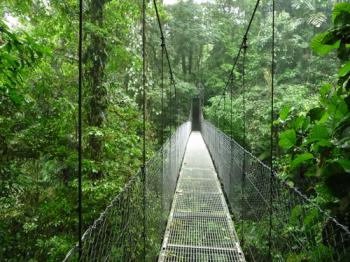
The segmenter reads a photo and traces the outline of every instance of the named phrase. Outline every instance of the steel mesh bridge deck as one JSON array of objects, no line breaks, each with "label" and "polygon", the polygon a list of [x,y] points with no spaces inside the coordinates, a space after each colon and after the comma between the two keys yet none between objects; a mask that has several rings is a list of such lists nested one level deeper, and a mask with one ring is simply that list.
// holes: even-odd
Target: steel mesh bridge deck
[{"label": "steel mesh bridge deck", "polygon": [[245,261],[222,190],[210,156],[202,137],[199,132],[192,132],[188,142],[171,210],[159,260],[159,262],[174,261],[218,261],[222,262],[235,261]]}]

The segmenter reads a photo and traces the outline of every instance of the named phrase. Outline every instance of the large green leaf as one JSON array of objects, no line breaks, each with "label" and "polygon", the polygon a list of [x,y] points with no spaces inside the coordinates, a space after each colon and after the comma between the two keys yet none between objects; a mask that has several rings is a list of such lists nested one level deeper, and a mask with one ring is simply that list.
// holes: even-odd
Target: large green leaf
[{"label": "large green leaf", "polygon": [[337,38],[335,34],[331,32],[326,32],[317,35],[312,39],[311,44],[312,49],[318,54],[322,56],[327,54],[333,50],[339,48],[340,42]]},{"label": "large green leaf", "polygon": [[350,13],[350,4],[348,3],[339,3],[334,6],[332,14],[332,19],[334,23],[336,19],[341,13]]},{"label": "large green leaf", "polygon": [[346,63],[340,68],[338,75],[341,77],[342,77],[346,75],[350,72],[350,61]]},{"label": "large green leaf", "polygon": [[322,125],[315,125],[311,131],[310,136],[309,134],[309,139],[312,141],[317,141],[325,139],[329,139],[330,133],[327,127],[326,127]]},{"label": "large green leaf", "polygon": [[285,120],[286,120],[290,112],[291,108],[291,106],[287,105],[283,107],[280,112],[280,119],[284,121]]},{"label": "large green leaf", "polygon": [[312,121],[315,121],[320,120],[324,113],[324,109],[320,107],[316,107],[312,109],[308,112],[307,116],[308,115]]},{"label": "large green leaf", "polygon": [[340,163],[340,167],[341,165],[343,169],[348,173],[350,173],[350,160],[346,159],[340,159],[336,161],[339,165]]},{"label": "large green leaf", "polygon": [[338,27],[344,26],[350,23],[350,14],[345,12],[341,12],[335,19],[334,24],[337,28]]},{"label": "large green leaf", "polygon": [[332,86],[331,84],[326,84],[322,86],[320,90],[320,93],[322,96],[326,96],[329,92],[331,90]]},{"label": "large green leaf", "polygon": [[288,149],[292,147],[296,144],[296,133],[294,129],[290,129],[285,131],[280,134],[280,138],[279,143],[280,147],[285,148],[283,149]]},{"label": "large green leaf", "polygon": [[298,155],[297,155],[293,161],[292,160],[291,166],[292,168],[296,168],[308,160],[313,159],[314,156],[310,153],[303,153]]}]

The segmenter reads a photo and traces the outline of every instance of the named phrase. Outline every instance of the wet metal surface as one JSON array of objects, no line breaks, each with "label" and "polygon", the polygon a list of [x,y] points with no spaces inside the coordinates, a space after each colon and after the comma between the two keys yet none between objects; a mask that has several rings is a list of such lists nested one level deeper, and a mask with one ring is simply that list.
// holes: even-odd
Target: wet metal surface
[{"label": "wet metal surface", "polygon": [[160,256],[159,262],[168,261],[218,261],[222,262],[229,261],[245,261],[244,256],[241,250],[231,217],[214,167],[208,151],[200,132],[192,132],[189,139],[178,182]]}]

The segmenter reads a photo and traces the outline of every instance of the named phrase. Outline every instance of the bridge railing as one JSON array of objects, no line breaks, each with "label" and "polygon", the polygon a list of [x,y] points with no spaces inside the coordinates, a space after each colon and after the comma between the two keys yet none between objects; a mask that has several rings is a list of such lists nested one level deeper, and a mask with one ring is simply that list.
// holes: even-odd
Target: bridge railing
[{"label": "bridge railing", "polygon": [[210,152],[225,192],[237,229],[246,258],[251,261],[349,261],[350,255],[350,234],[348,228],[338,222],[294,187],[283,181],[275,174],[271,174],[271,169],[232,139],[203,118],[201,124],[202,134]]},{"label": "bridge railing", "polygon": [[179,126],[173,135],[165,143],[161,149],[147,162],[145,180],[143,178],[141,170],[132,177],[122,191],[115,197],[96,221],[87,229],[82,238],[82,247],[79,260],[79,248],[77,244],[67,255],[64,261],[143,261],[144,257],[147,261],[154,261],[159,254],[167,220],[170,210],[178,176],[188,139],[191,132],[191,122],[189,121]]}]

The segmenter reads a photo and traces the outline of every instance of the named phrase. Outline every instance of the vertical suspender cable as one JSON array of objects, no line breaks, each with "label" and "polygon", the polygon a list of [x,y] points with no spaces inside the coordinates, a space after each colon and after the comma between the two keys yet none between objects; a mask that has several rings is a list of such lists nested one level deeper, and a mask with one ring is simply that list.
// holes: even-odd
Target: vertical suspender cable
[{"label": "vertical suspender cable", "polygon": [[161,144],[163,148],[164,140],[164,102],[164,45],[165,45],[163,36],[162,38],[161,36]]},{"label": "vertical suspender cable", "polygon": [[233,74],[231,79],[230,96],[230,139],[230,167],[229,186],[229,193],[232,187],[233,189],[233,183],[237,182],[234,179],[234,162],[233,160],[234,156],[233,151],[234,147],[233,138]]},{"label": "vertical suspender cable", "polygon": [[169,149],[169,154],[170,176],[172,177],[173,164],[173,160],[172,143],[173,145],[172,136],[173,129],[172,116],[172,79],[172,75],[170,75],[169,82],[169,93],[168,104],[169,102],[168,109],[170,125],[170,130]]},{"label": "vertical suspender cable", "polygon": [[[246,90],[245,83],[245,64],[247,49],[248,48],[247,43],[247,36],[245,35],[243,39],[243,52],[242,73],[242,89],[243,96],[242,94],[243,116],[243,148],[246,149],[246,99],[245,94]],[[245,195],[244,197],[245,191],[245,186],[246,166],[246,154],[245,149],[243,153],[242,174],[242,201],[241,206],[242,204],[242,211],[241,209],[242,215],[242,245],[244,245],[244,214],[244,203]]]},{"label": "vertical suspender cable", "polygon": [[175,126],[177,127],[179,123],[179,111],[178,98],[178,94],[175,81],[173,81],[174,88],[175,108]]},{"label": "vertical suspender cable", "polygon": [[169,97],[169,112],[171,121],[169,122],[172,122],[170,126],[170,132],[172,135],[172,123],[173,125],[176,121],[177,120],[173,117],[172,116],[172,112],[173,114],[175,108],[171,108],[174,106],[172,102],[172,85],[174,89],[175,100],[176,98],[176,86],[174,78],[173,71],[171,66],[170,59],[166,44],[163,30],[158,9],[157,2],[156,0],[153,0],[153,2],[156,13],[158,24],[161,35],[162,41],[165,44],[163,45],[165,56],[167,60],[168,67],[170,76]]},{"label": "vertical suspender cable", "polygon": [[172,83],[173,83],[174,95],[174,109],[175,117],[174,115],[175,131],[178,124],[178,95],[176,85],[174,77]]},{"label": "vertical suspender cable", "polygon": [[172,76],[172,82],[174,93],[174,104],[173,102],[174,110],[173,109],[174,117],[174,125],[175,123],[174,132],[175,130],[174,135],[175,141],[174,146],[174,150],[175,166],[175,173],[179,172],[178,171],[176,168],[178,165],[177,166],[178,160],[177,143],[178,143],[177,139],[177,135],[176,130],[178,123],[177,124],[178,117],[177,119],[178,115],[177,110],[178,110],[177,101],[177,92],[175,80]]},{"label": "vertical suspender cable", "polygon": [[[234,73],[234,70],[239,60],[242,50],[244,46],[244,42],[250,30],[253,20],[255,16],[260,3],[260,0],[257,0],[252,14],[251,16],[247,27],[242,41],[239,49],[237,54],[235,58],[227,81],[226,82],[224,89],[224,92],[226,92]],[[222,96],[220,96],[219,102],[215,104],[217,111],[217,107],[221,104]],[[215,112],[215,117],[217,116]]]},{"label": "vertical suspender cable", "polygon": [[165,126],[164,119],[164,62],[165,44],[164,37],[161,37],[161,155],[162,153],[161,162],[162,163],[161,170],[161,207],[162,213],[164,210],[163,198],[164,174],[164,124]]},{"label": "vertical suspender cable", "polygon": [[226,105],[226,92],[224,92],[224,102],[223,115],[223,119],[224,117],[223,121],[223,125],[224,123],[223,130],[225,134],[225,127],[226,127],[225,123],[225,119]]},{"label": "vertical suspender cable", "polygon": [[272,0],[272,37],[271,54],[272,58],[271,63],[271,105],[270,126],[270,166],[271,170],[270,179],[270,191],[269,193],[270,197],[269,202],[270,207],[269,214],[269,246],[268,246],[270,261],[272,261],[272,222],[273,206],[272,208],[273,200],[273,192],[272,188],[273,184],[273,175],[274,177],[273,170],[273,134],[274,130],[273,126],[274,116],[274,89],[275,67],[275,0]]},{"label": "vertical suspender cable", "polygon": [[146,168],[145,170],[146,162],[146,0],[143,0],[142,5],[142,93],[143,115],[143,128],[142,163],[142,171],[143,193],[143,248],[143,258],[146,262]]},{"label": "vertical suspender cable", "polygon": [[174,145],[175,149],[174,147],[175,168],[175,172],[177,172],[176,168],[177,166],[177,136],[176,132],[177,124],[177,92],[175,84],[175,81],[173,77],[172,78],[172,84],[174,92],[174,104],[173,102],[174,109],[173,111],[174,115],[173,119],[174,123],[174,135],[175,141]]},{"label": "vertical suspender cable", "polygon": [[79,242],[78,246],[79,250],[79,261],[82,256],[82,222],[83,224],[82,217],[82,80],[83,82],[82,73],[83,75],[82,68],[82,55],[83,33],[83,0],[79,0],[79,30],[78,53],[79,66],[78,72],[79,76],[78,77],[78,211],[79,221],[78,232]]},{"label": "vertical suspender cable", "polygon": [[172,89],[174,80],[171,74],[170,78],[169,93],[169,100],[170,106],[169,104],[170,115],[169,117],[171,121],[169,122],[171,123],[170,128],[170,134],[171,136],[173,132],[174,118],[174,109],[173,96]]},{"label": "vertical suspender cable", "polygon": [[[233,75],[231,81],[232,85],[231,83],[230,94],[230,136],[232,140],[233,136]],[[232,152],[232,149],[231,150]]]}]

